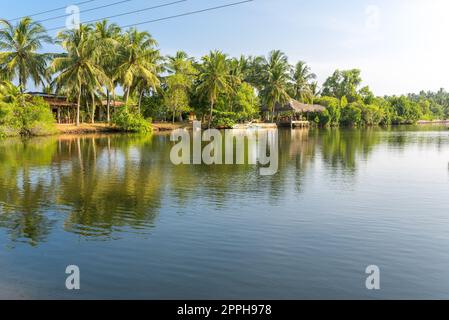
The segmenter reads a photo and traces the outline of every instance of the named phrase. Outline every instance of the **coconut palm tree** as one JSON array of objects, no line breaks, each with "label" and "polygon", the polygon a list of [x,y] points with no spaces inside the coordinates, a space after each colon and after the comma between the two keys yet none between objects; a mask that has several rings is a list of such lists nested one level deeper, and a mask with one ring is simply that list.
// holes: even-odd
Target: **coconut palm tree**
[{"label": "coconut palm tree", "polygon": [[197,89],[201,95],[209,101],[210,105],[210,113],[208,126],[210,129],[213,113],[213,109],[218,97],[220,93],[226,93],[232,91],[233,76],[229,72],[229,65],[227,55],[222,53],[221,51],[213,51],[208,55],[204,56],[202,59],[202,65],[200,66],[199,83]]},{"label": "coconut palm tree", "polygon": [[109,24],[107,20],[104,20],[96,23],[93,32],[93,36],[96,42],[98,49],[98,62],[109,79],[110,87],[106,87],[107,103],[106,109],[107,115],[107,122],[110,122],[110,94],[112,91],[115,97],[115,93],[116,78],[118,77],[117,68],[118,61],[116,52],[120,45],[121,33],[120,27],[116,24]]},{"label": "coconut palm tree", "polygon": [[189,94],[194,82],[197,71],[194,66],[194,59],[189,57],[184,51],[179,51],[173,56],[168,56],[166,60],[165,68],[169,75],[164,80],[166,90],[164,92],[164,100],[166,105],[172,112],[172,120],[174,124],[176,113],[179,112],[181,122],[182,120],[182,112],[187,111],[191,108],[189,107],[190,99]]},{"label": "coconut palm tree", "polygon": [[76,124],[78,126],[80,122],[80,113],[81,97],[83,89],[88,91],[92,94],[97,88],[101,88],[103,84],[109,85],[109,79],[98,63],[98,47],[94,40],[90,35],[89,31],[92,30],[88,27],[83,26],[79,29],[66,31],[58,35],[60,43],[67,53],[59,55],[54,59],[50,69],[58,74],[54,80],[59,91],[63,86],[77,96],[77,101]]},{"label": "coconut palm tree", "polygon": [[15,26],[6,20],[0,19],[0,70],[6,79],[12,80],[18,78],[20,90],[25,91],[28,79],[32,79],[36,86],[41,84],[44,85],[44,80],[48,80],[46,76],[47,64],[53,55],[49,54],[37,53],[44,43],[52,43],[52,39],[47,35],[44,27],[40,24],[27,17],[19,21]]},{"label": "coconut palm tree", "polygon": [[0,81],[0,101],[2,101],[8,103],[20,105],[24,105],[27,99],[30,97],[26,94],[18,87],[9,81]]},{"label": "coconut palm tree", "polygon": [[317,78],[315,74],[311,72],[311,68],[303,61],[299,61],[296,65],[291,75],[293,80],[293,97],[298,100],[302,102],[311,102],[313,99],[313,94],[311,86],[311,82]]},{"label": "coconut palm tree", "polygon": [[272,114],[272,121],[274,121],[274,111],[276,104],[285,104],[290,98],[288,92],[288,88],[291,77],[290,79],[291,66],[289,65],[287,56],[281,51],[276,50],[271,52],[268,57],[264,62],[264,72],[263,70],[264,85],[262,91],[262,97]]},{"label": "coconut palm tree", "polygon": [[122,42],[120,48],[118,57],[119,61],[117,70],[126,94],[126,102],[127,104],[133,85],[137,84],[137,79],[141,78],[147,83],[150,88],[157,89],[160,85],[160,81],[158,77],[159,65],[161,58],[159,50],[154,49],[157,43],[148,32],[139,32],[137,29],[133,28],[126,32],[122,38]]}]

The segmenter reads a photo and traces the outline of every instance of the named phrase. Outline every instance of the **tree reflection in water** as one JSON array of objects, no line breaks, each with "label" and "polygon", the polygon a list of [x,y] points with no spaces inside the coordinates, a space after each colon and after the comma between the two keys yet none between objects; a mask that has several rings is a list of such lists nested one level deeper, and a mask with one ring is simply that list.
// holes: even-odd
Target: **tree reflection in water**
[{"label": "tree reflection in water", "polygon": [[287,192],[292,191],[300,194],[307,186],[305,177],[312,168],[319,166],[330,175],[345,175],[349,183],[354,179],[359,159],[367,160],[375,148],[381,146],[401,150],[408,142],[439,148],[449,143],[441,134],[436,140],[426,135],[410,134],[408,130],[371,128],[358,130],[340,129],[279,130],[279,170],[275,176],[259,176],[257,167],[248,165],[192,166],[175,166],[170,163],[169,153],[172,145],[168,135],[140,136],[109,135],[105,136],[66,136],[25,140],[8,139],[0,142],[0,228],[6,232],[12,242],[24,242],[34,246],[46,241],[51,231],[61,225],[64,231],[77,234],[88,240],[104,240],[120,238],[121,232],[132,232],[140,234],[149,234],[154,226],[156,217],[163,211],[162,199],[166,198],[169,205],[177,208],[180,213],[196,199],[201,199],[209,210],[219,209],[231,201],[250,198],[256,200],[264,198],[280,205]]}]

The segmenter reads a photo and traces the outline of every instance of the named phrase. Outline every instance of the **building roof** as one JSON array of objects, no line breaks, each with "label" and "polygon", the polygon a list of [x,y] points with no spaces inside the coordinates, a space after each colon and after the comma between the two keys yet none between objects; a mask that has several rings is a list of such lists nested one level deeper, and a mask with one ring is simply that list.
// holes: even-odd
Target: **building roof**
[{"label": "building roof", "polygon": [[[110,106],[113,107],[121,107],[125,106],[125,103],[121,101],[112,101],[111,99],[110,104]],[[102,103],[102,105],[106,107],[107,105],[107,100],[103,100]]]},{"label": "building roof", "polygon": [[29,95],[36,97],[41,97],[52,107],[76,107],[76,104],[68,101],[67,97],[58,95],[39,92],[28,92]]},{"label": "building roof", "polygon": [[[319,105],[313,105],[302,103],[296,100],[292,99],[289,102],[282,106],[281,104],[277,103],[275,107],[275,112],[279,113],[280,112],[293,112],[298,113],[319,112],[323,112],[326,108],[326,107]],[[262,109],[263,112],[271,111],[267,106],[263,106]]]}]

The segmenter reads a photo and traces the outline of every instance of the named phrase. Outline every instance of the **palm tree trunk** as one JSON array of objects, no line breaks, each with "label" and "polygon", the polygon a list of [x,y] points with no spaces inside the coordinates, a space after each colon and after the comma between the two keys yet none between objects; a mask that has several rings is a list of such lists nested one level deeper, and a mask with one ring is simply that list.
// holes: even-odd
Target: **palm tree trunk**
[{"label": "palm tree trunk", "polygon": [[22,77],[23,76],[19,75],[19,88],[21,93],[24,93],[23,83],[22,81]]},{"label": "palm tree trunk", "polygon": [[116,109],[116,96],[115,89],[113,89],[112,96],[113,106],[114,110],[113,108],[114,112],[116,111],[115,107]]},{"label": "palm tree trunk", "polygon": [[77,105],[76,120],[76,126],[79,126],[80,124],[80,111],[81,95],[81,87],[79,87],[79,89],[77,101]]},{"label": "palm tree trunk", "polygon": [[127,108],[129,98],[130,90],[130,89],[129,87],[126,91],[126,98],[125,103]]},{"label": "palm tree trunk", "polygon": [[91,94],[92,104],[92,108],[91,123],[94,124],[95,122],[95,110],[96,112],[95,97],[93,91]]},{"label": "palm tree trunk", "polygon": [[138,110],[139,114],[141,114],[141,105],[144,91],[142,90],[140,93],[139,99]]},{"label": "palm tree trunk", "polygon": [[209,130],[211,127],[212,115],[213,113],[214,101],[211,101],[210,109],[210,113],[208,126]]},{"label": "palm tree trunk", "polygon": [[108,89],[107,91],[107,122],[109,125],[110,121],[110,93]]}]

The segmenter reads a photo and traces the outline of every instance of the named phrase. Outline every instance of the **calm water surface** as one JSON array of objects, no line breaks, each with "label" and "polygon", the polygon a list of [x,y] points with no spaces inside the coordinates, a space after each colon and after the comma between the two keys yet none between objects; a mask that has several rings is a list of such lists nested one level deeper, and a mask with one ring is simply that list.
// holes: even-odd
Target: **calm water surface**
[{"label": "calm water surface", "polygon": [[[256,166],[173,166],[169,160],[171,144],[167,135],[148,137],[124,136],[38,138],[25,141],[10,139],[0,142],[0,298],[149,298],[153,299],[250,298],[449,298],[449,129],[439,127],[408,127],[391,129],[284,131],[279,132],[280,153],[279,172],[274,176],[260,176]],[[373,292],[365,290],[365,267],[374,264],[381,268],[381,291]],[[72,263],[81,268],[81,291],[65,290],[65,267]]]}]

